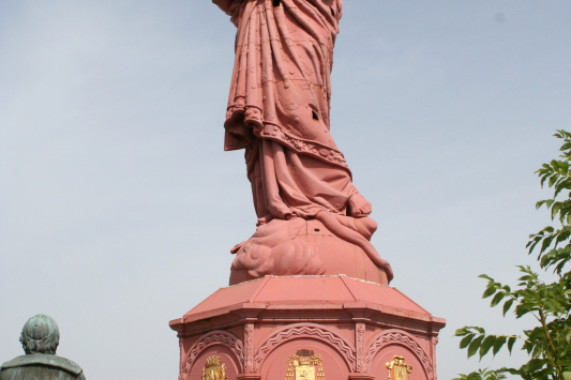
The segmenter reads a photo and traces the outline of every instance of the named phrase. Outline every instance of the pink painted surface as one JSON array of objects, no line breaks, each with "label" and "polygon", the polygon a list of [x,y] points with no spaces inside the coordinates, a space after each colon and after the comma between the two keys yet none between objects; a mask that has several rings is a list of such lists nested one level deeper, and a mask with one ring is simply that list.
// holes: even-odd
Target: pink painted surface
[{"label": "pink painted surface", "polygon": [[369,241],[359,234],[355,233],[355,244],[340,237],[332,232],[321,221],[314,219],[307,220],[300,218],[296,218],[289,220],[273,220],[269,223],[260,226],[254,236],[234,249],[236,256],[231,269],[230,284],[234,284],[268,275],[328,275],[345,274],[349,276],[375,282],[381,284],[388,284],[387,272],[369,258],[364,249],[368,250],[369,254],[378,259],[378,255]]},{"label": "pink painted surface", "polygon": [[444,325],[444,320],[435,317],[404,294],[393,288],[341,275],[333,276],[269,276],[220,289],[180,318],[172,321],[170,326],[179,333],[181,352],[181,365],[180,380],[201,380],[200,374],[207,357],[215,355],[221,358],[233,379],[265,380],[286,378],[288,358],[301,350],[313,352],[323,358],[323,369],[328,380],[361,380],[386,379],[388,371],[383,365],[397,355],[404,356],[407,363],[413,366],[412,380],[436,380],[435,349],[438,332]]},{"label": "pink painted surface", "polygon": [[264,362],[260,369],[261,379],[284,379],[287,372],[287,361],[282,359],[288,357],[301,349],[313,351],[315,353],[319,353],[324,363],[324,375],[325,379],[347,379],[350,372],[348,365],[344,361],[339,358],[338,352],[327,344],[313,339],[300,337],[288,344],[282,345],[271,352]]},{"label": "pink painted surface", "polygon": [[[363,259],[354,264],[365,267],[355,269],[352,275],[387,285],[393,276],[389,263],[382,259],[369,241],[377,225],[368,216],[371,212],[371,205],[358,191],[352,183],[351,173],[342,154],[337,147],[330,133],[330,103],[331,93],[330,76],[332,65],[334,44],[342,12],[342,0],[268,0],[254,1],[232,0],[213,0],[217,5],[230,16],[237,28],[234,65],[225,124],[225,150],[245,149],[247,176],[251,183],[255,210],[258,218],[258,229],[251,239],[236,246],[232,251],[239,256],[232,267],[231,284],[270,274],[280,275],[303,274],[338,274],[348,264],[343,252],[338,249],[329,253],[326,264],[316,256],[325,247],[291,236],[291,230],[302,226],[304,220],[318,220],[339,239],[357,246]],[[371,274],[371,262],[381,273]],[[269,258],[255,261],[251,256]],[[275,220],[289,223],[276,225]]]},{"label": "pink painted surface", "polygon": [[442,322],[440,319],[436,319],[427,311],[398,290],[394,288],[341,275],[335,276],[267,276],[262,279],[245,282],[238,285],[221,288],[184,315],[182,319],[171,321],[171,327],[217,315],[221,315],[244,309],[269,310],[279,308],[294,310],[320,310],[329,309],[333,306],[348,309],[366,308],[401,317],[410,317],[419,320]]},{"label": "pink painted surface", "polygon": [[219,380],[236,379],[240,372],[235,355],[226,347],[223,345],[213,344],[210,349],[202,352],[195,360],[195,364],[189,370],[188,377],[191,379],[202,379],[202,371],[205,365],[207,358],[211,356],[219,356],[225,365],[227,379],[221,379]]},{"label": "pink painted surface", "polygon": [[292,379],[292,355],[318,355],[327,380],[365,380],[386,379],[389,371],[383,366],[395,355],[402,355],[414,368],[411,380],[436,380],[435,347],[439,330],[446,324],[397,290],[387,286],[393,276],[389,263],[382,259],[369,240],[378,226],[369,216],[372,205],[356,190],[344,158],[330,134],[330,76],[334,43],[342,10],[342,0],[213,0],[237,25],[236,52],[225,125],[225,150],[245,149],[247,176],[251,183],[255,210],[258,218],[257,231],[248,239],[231,249],[236,256],[231,267],[230,286],[220,289],[181,317],[169,323],[180,339],[180,380],[201,380],[207,358],[214,356],[225,365],[229,380],[255,380]]}]

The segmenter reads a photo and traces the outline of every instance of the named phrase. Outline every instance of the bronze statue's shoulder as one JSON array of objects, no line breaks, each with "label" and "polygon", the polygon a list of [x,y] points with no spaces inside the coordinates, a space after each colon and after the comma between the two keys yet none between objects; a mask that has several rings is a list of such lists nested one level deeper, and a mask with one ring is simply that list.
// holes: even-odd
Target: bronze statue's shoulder
[{"label": "bronze statue's shoulder", "polygon": [[2,364],[1,370],[10,368],[34,365],[43,365],[62,369],[78,376],[82,371],[81,367],[74,362],[68,359],[54,355],[43,354],[35,353],[36,354],[23,355],[15,358]]}]

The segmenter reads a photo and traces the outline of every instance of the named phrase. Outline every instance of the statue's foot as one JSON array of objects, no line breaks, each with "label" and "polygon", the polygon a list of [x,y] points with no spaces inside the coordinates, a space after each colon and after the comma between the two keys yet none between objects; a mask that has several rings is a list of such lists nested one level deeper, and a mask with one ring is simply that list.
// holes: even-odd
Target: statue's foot
[{"label": "statue's foot", "polygon": [[373,234],[377,229],[377,223],[372,219],[368,217],[362,217],[358,218],[354,217],[335,214],[330,214],[337,219],[340,224],[353,230],[357,232],[369,241]]},{"label": "statue's foot", "polygon": [[354,218],[353,221],[356,230],[367,239],[370,240],[373,234],[377,229],[377,223],[373,219],[366,217],[361,218]]},{"label": "statue's foot", "polygon": [[368,216],[372,211],[372,207],[371,203],[364,198],[361,194],[357,193],[353,195],[348,199],[348,215],[358,218]]}]

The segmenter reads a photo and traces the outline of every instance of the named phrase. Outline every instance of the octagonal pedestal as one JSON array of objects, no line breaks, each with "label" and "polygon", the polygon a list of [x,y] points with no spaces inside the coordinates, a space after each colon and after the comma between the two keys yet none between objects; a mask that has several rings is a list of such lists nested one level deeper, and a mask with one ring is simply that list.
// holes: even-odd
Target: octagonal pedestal
[{"label": "octagonal pedestal", "polygon": [[180,341],[180,380],[195,380],[212,379],[245,380],[371,380],[390,379],[399,379],[399,373],[406,374],[410,380],[436,379],[435,350],[438,332],[445,324],[444,320],[436,318],[396,289],[342,275],[330,276],[270,276],[220,289],[179,319],[170,322],[171,328],[177,331]]}]

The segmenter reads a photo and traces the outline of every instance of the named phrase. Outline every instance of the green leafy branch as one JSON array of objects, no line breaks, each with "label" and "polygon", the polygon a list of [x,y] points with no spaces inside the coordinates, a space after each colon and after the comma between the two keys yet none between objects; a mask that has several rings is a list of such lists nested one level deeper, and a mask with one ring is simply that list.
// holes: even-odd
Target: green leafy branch
[{"label": "green leafy branch", "polygon": [[571,380],[571,323],[570,319],[571,301],[571,274],[569,270],[571,259],[571,133],[559,129],[554,136],[563,140],[560,150],[560,160],[556,159],[542,165],[537,172],[541,185],[553,189],[552,199],[541,200],[535,204],[538,209],[544,207],[549,211],[552,221],[557,222],[559,226],[546,226],[537,233],[530,235],[527,245],[528,253],[538,252],[537,257],[542,271],[551,270],[556,277],[555,281],[546,284],[529,266],[518,266],[520,274],[515,290],[484,274],[479,277],[488,281],[482,298],[490,298],[490,307],[501,306],[503,317],[511,310],[517,319],[530,314],[537,321],[537,325],[531,329],[523,331],[523,335],[489,335],[482,327],[468,326],[456,330],[456,336],[461,337],[460,348],[466,349],[468,358],[478,354],[480,359],[491,352],[494,356],[505,347],[511,353],[517,340],[522,343],[521,348],[529,355],[529,360],[519,368],[502,368],[495,370],[480,370],[460,377],[454,380],[492,380],[504,378],[505,373],[517,375],[524,379]]}]

